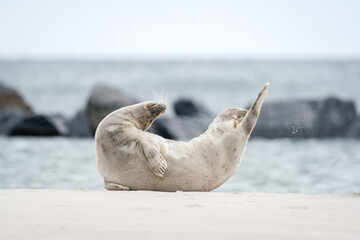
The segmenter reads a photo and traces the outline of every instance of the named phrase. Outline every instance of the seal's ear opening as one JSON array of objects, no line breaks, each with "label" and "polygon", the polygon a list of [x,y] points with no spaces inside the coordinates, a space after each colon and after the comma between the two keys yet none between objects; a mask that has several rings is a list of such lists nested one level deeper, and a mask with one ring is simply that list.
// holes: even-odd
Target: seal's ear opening
[{"label": "seal's ear opening", "polygon": [[237,127],[242,121],[248,112],[248,110],[238,109],[240,110],[236,110],[236,115],[234,115],[234,128],[238,128]]},{"label": "seal's ear opening", "polygon": [[149,109],[157,105],[157,103],[153,102],[146,104],[146,108]]},{"label": "seal's ear opening", "polygon": [[234,126],[234,128],[238,128],[237,127],[240,122],[241,121],[239,121],[235,119],[233,120]]}]

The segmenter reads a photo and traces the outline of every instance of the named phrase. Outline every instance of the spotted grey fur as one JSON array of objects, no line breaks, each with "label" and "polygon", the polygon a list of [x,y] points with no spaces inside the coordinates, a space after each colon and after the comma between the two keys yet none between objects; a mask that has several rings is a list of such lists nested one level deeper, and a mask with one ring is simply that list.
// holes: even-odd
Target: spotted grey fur
[{"label": "spotted grey fur", "polygon": [[151,125],[167,108],[164,104],[156,102],[145,102],[122,108],[111,113],[101,121],[96,131],[95,140],[98,169],[105,182],[105,188],[109,190],[131,190],[182,191],[209,191],[218,187],[233,175],[239,166],[248,140],[258,118],[269,84],[268,82],[259,94],[249,110],[231,108],[221,111],[210,125],[206,132],[188,142],[175,141],[166,139],[146,131]]}]

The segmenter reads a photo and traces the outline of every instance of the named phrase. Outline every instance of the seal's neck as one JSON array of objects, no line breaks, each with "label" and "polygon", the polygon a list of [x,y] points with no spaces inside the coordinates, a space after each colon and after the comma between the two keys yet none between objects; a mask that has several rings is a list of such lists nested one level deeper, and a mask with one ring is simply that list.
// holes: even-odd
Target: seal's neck
[{"label": "seal's neck", "polygon": [[208,130],[197,138],[191,141],[192,145],[197,151],[202,153],[205,163],[208,166],[207,173],[214,178],[209,184],[211,185],[211,189],[217,188],[233,175],[239,166],[249,137],[243,133],[239,127],[235,128],[231,122],[232,121],[224,122],[219,122],[214,120],[214,122],[209,126]]}]

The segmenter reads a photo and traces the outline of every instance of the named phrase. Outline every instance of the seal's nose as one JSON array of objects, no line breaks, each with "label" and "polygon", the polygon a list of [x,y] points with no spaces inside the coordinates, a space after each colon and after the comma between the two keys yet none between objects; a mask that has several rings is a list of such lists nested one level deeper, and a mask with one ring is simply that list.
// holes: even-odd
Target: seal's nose
[{"label": "seal's nose", "polygon": [[158,104],[159,106],[159,108],[163,109],[164,112],[166,109],[166,105],[162,103]]},{"label": "seal's nose", "polygon": [[147,107],[151,112],[155,114],[159,114],[163,113],[166,109],[166,105],[162,103],[151,103],[147,105]]}]

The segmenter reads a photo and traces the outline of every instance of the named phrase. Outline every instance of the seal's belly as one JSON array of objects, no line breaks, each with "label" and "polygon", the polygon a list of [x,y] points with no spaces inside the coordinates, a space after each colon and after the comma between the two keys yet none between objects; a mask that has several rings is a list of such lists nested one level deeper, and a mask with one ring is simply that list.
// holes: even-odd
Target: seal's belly
[{"label": "seal's belly", "polygon": [[115,183],[128,187],[133,190],[147,190],[170,191],[185,190],[189,191],[194,190],[198,191],[202,189],[207,191],[206,187],[201,180],[205,178],[206,174],[197,172],[191,165],[187,166],[186,164],[178,164],[175,162],[167,160],[168,167],[164,177],[159,177],[154,174],[145,161],[140,156],[136,157],[133,157],[131,162],[118,160],[118,164],[110,166],[112,167],[111,171],[107,171],[110,175],[104,180]]},{"label": "seal's belly", "polygon": [[118,146],[113,145],[109,148],[102,148],[98,163],[100,172],[106,182],[115,183],[129,188],[133,190],[182,191],[209,191],[219,186],[223,183],[233,174],[236,169],[228,160],[226,164],[218,159],[230,159],[229,151],[225,150],[219,141],[218,145],[214,143],[212,148],[205,149],[195,149],[191,144],[175,142],[177,143],[168,142],[167,144],[162,144],[161,153],[167,163],[167,168],[163,177],[156,176],[148,165],[140,148],[136,144],[125,146],[126,145]]},{"label": "seal's belly", "polygon": [[[133,190],[178,191],[209,191],[219,186],[228,178],[224,173],[220,174],[215,174],[212,170],[214,166],[205,161],[201,161],[199,159],[204,156],[192,156],[166,155],[164,156],[167,163],[167,169],[164,177],[159,177],[155,175],[147,164],[143,157],[139,152],[135,152],[131,155],[117,152],[118,158],[106,159],[106,166],[104,170],[108,175],[103,177],[106,181],[116,183],[128,187]],[[193,161],[196,159],[199,161]]]}]

